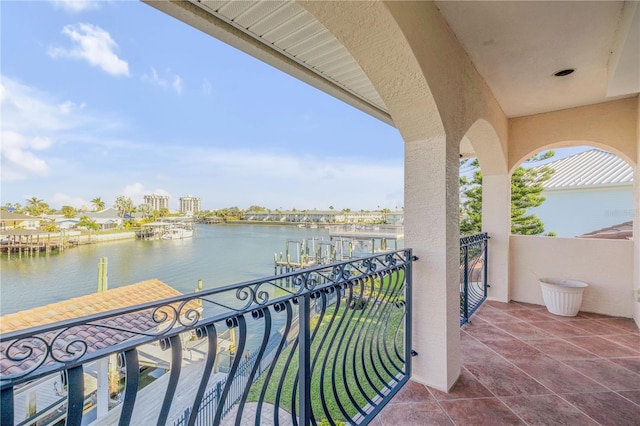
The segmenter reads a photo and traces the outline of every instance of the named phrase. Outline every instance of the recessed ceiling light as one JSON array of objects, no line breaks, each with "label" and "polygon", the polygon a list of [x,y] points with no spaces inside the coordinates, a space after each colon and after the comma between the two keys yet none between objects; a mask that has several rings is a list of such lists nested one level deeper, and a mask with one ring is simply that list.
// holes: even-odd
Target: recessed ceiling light
[{"label": "recessed ceiling light", "polygon": [[569,68],[568,69],[564,69],[557,72],[553,74],[553,75],[557,77],[561,77],[566,76],[572,74],[575,70],[576,69]]}]

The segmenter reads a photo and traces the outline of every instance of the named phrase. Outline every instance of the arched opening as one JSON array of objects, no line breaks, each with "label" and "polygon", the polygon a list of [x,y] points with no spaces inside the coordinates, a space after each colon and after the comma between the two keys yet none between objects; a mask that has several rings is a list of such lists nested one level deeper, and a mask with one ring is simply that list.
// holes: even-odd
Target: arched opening
[{"label": "arched opening", "polygon": [[[560,143],[555,150],[542,149],[529,158],[539,157],[541,153],[554,152],[554,155],[539,161],[524,161],[511,172],[512,180],[528,172],[530,178],[526,183],[530,189],[535,185],[539,191],[540,204],[528,208],[525,215],[535,218],[545,231],[541,234],[568,238],[572,237],[622,239],[631,239],[633,214],[633,168],[625,159],[613,152],[605,150],[601,146],[564,144]],[[516,208],[512,206],[512,218]]]}]

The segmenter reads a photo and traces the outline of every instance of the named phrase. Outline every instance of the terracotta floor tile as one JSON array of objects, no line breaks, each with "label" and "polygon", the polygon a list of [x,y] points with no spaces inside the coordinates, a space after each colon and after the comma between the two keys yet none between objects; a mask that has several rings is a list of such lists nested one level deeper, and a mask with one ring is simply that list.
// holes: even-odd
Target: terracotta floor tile
[{"label": "terracotta floor tile", "polygon": [[548,360],[552,359],[539,350],[517,339],[513,339],[511,340],[505,340],[487,341],[486,344],[489,348],[493,350],[511,362],[526,360]]},{"label": "terracotta floor tile", "polygon": [[626,398],[640,406],[640,390],[636,391],[622,391],[616,392],[620,395]]},{"label": "terracotta floor tile", "polygon": [[441,405],[456,425],[474,426],[473,425],[483,426],[490,425],[524,425],[525,423],[519,418],[506,406],[501,401],[496,398],[487,398],[485,399],[475,399],[444,401],[440,402]]},{"label": "terracotta floor tile", "polygon": [[462,368],[460,377],[448,394],[410,381],[372,423],[377,426],[432,425],[492,425],[514,424],[549,425],[640,425],[640,332],[632,320],[582,312],[574,317],[561,317],[548,313],[544,306],[513,302],[508,304],[488,301],[471,319],[471,323],[461,327],[460,335]]},{"label": "terracotta floor tile", "polygon": [[613,390],[640,390],[640,375],[633,372],[626,368],[607,359],[594,359],[590,360],[574,360],[564,361],[564,363],[577,370],[601,384]]},{"label": "terracotta floor tile", "polygon": [[588,392],[608,390],[588,377],[575,370],[574,370],[559,362],[555,361],[533,361],[517,362],[516,365],[518,367],[549,389],[557,393]]},{"label": "terracotta floor tile", "polygon": [[427,387],[419,383],[409,380],[403,387],[394,397],[389,404],[403,403],[416,402],[434,402],[435,400],[427,389]]},{"label": "terracotta floor tile", "polygon": [[624,346],[632,350],[637,351],[640,356],[640,335],[635,334],[631,333],[626,333],[624,334],[620,334],[604,336],[603,337],[608,340]]},{"label": "terracotta floor tile", "polygon": [[506,332],[517,338],[524,340],[536,339],[549,338],[553,336],[547,332],[528,323],[524,322],[516,322],[514,323],[502,323],[496,324],[496,328],[497,327]]},{"label": "terracotta floor tile", "polygon": [[567,341],[601,357],[620,357],[640,355],[640,352],[628,348],[601,337],[597,336],[592,336],[590,337],[576,337],[566,338]]},{"label": "terracotta floor tile", "polygon": [[546,311],[525,309],[523,310],[510,311],[507,313],[516,319],[524,321],[529,323],[535,321],[549,321],[553,319]]},{"label": "terracotta floor tile", "polygon": [[572,405],[556,395],[535,395],[533,396],[509,397],[502,397],[501,400],[506,405],[525,421],[530,425],[538,425],[542,426],[555,425],[597,425],[597,423],[582,413]]},{"label": "terracotta floor tile", "polygon": [[493,326],[489,325],[482,325],[480,326],[472,326],[465,329],[468,334],[482,342],[496,340],[512,340],[514,337],[501,330]]},{"label": "terracotta floor tile", "polygon": [[507,361],[499,362],[493,360],[482,364],[472,364],[465,366],[469,372],[479,380],[478,381],[497,396],[524,395],[544,394],[551,393],[551,391],[530,377],[522,371]]},{"label": "terracotta floor tile", "polygon": [[471,363],[481,363],[488,359],[494,358],[498,356],[496,353],[484,344],[472,337],[468,336],[466,338],[461,336],[461,344],[464,350],[461,350],[461,360],[463,365]]},{"label": "terracotta floor tile", "polygon": [[493,323],[502,322],[511,322],[515,321],[514,317],[508,313],[504,311],[497,309],[492,308],[488,309],[484,308],[476,312],[473,317],[479,318],[490,321]]},{"label": "terracotta floor tile", "polygon": [[577,319],[568,323],[572,326],[577,327],[582,329],[593,335],[602,336],[620,334],[621,330],[620,328],[608,324],[602,321],[595,321],[592,319]]},{"label": "terracotta floor tile", "polygon": [[612,318],[608,319],[597,320],[600,322],[620,328],[627,332],[635,333],[636,334],[640,334],[640,330],[635,323],[633,319],[627,318]]},{"label": "terracotta floor tile", "polygon": [[463,368],[460,377],[456,383],[448,393],[440,391],[436,389],[428,388],[437,401],[443,400],[493,397],[492,393],[477,380],[473,375]]},{"label": "terracotta floor tile", "polygon": [[568,321],[564,322],[560,321],[552,320],[550,321],[537,321],[532,323],[532,325],[545,331],[557,337],[570,337],[587,336],[591,334],[579,328],[571,326]]},{"label": "terracotta floor tile", "polygon": [[619,395],[613,392],[601,392],[598,393],[565,394],[561,396],[589,416],[604,426],[637,426],[640,418],[640,406],[633,403]]},{"label": "terracotta floor tile", "polygon": [[443,409],[436,402],[426,402],[424,403],[406,403],[389,405],[385,407],[377,417],[379,419],[382,426],[397,426],[401,425],[414,426],[437,425],[451,425],[453,424]]},{"label": "terracotta floor tile", "polygon": [[554,359],[560,360],[583,359],[595,358],[597,355],[583,349],[565,341],[565,340],[558,338],[552,339],[530,340],[527,343],[543,352]]},{"label": "terracotta floor tile", "polygon": [[640,355],[639,357],[621,358],[612,358],[609,360],[628,369],[639,375],[640,375]]}]

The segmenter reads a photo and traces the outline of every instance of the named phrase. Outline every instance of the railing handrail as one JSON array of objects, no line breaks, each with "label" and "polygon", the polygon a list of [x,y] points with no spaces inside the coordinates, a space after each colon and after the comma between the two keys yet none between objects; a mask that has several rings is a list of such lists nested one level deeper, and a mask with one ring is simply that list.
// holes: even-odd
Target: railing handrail
[{"label": "railing handrail", "polygon": [[[95,321],[142,311],[155,308],[159,305],[167,306],[204,298],[209,296],[259,285],[259,286],[272,281],[285,280],[292,277],[330,269],[356,262],[352,260],[347,261],[338,261],[306,268],[301,271],[288,272],[271,277],[266,277],[223,286],[197,292],[193,292],[145,303],[75,318],[0,334],[0,343],[36,334],[41,334],[61,329],[85,324],[89,321]],[[286,288],[282,289],[291,294],[272,299],[262,304],[253,304],[243,309],[235,310],[233,315],[222,314],[215,316],[217,322],[233,316],[249,313],[259,307],[272,306],[283,301],[294,298],[307,292],[316,291],[330,286],[336,282],[314,286],[310,289],[303,286],[296,292],[291,292]],[[372,259],[405,251],[407,250],[394,250],[378,254],[360,257],[357,261]],[[358,274],[347,277],[351,279],[358,278]]]}]

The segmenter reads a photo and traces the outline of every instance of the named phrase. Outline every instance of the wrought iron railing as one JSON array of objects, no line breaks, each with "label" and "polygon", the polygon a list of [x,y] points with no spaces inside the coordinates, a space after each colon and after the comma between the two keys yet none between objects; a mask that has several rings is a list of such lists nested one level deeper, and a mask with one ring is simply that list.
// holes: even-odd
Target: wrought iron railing
[{"label": "wrought iron railing", "polygon": [[460,238],[460,325],[468,323],[471,316],[480,306],[487,296],[487,288],[489,287],[487,279],[488,243],[488,237],[487,233],[482,233],[466,236]]},{"label": "wrought iron railing", "polygon": [[[58,411],[64,412],[67,425],[88,424],[87,413],[92,407],[91,389],[85,390],[89,375],[97,375],[99,389],[101,377],[95,365],[117,353],[120,368],[108,370],[117,376],[109,382],[118,403],[91,424],[196,424],[200,415],[207,424],[251,419],[251,423],[282,423],[285,419],[295,425],[347,422],[357,424],[367,424],[410,378],[411,295],[411,250],[401,250],[364,258],[315,267],[277,277],[272,277],[176,297],[155,302],[0,335],[0,425],[14,425],[24,421],[16,416],[16,399],[24,388],[35,380],[48,377],[62,377],[59,392],[65,398]],[[141,375],[142,359],[163,359],[167,373],[146,384]],[[289,287],[280,287],[279,282],[291,282]]]}]

